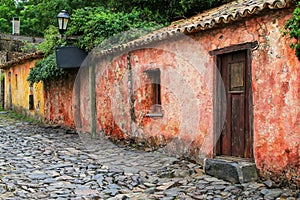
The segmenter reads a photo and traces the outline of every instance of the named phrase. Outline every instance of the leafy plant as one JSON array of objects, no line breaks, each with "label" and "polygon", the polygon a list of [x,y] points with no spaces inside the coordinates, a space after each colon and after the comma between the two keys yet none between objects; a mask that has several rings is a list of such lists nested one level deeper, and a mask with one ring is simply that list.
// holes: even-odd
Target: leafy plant
[{"label": "leafy plant", "polygon": [[14,0],[1,0],[0,3],[0,32],[5,33],[11,33],[12,29],[10,21],[12,20],[12,18],[16,16],[17,9],[16,8]]},{"label": "leafy plant", "polygon": [[61,40],[61,39],[57,37],[59,34],[57,27],[50,25],[46,31],[45,32],[44,36],[44,40],[37,48],[43,52],[45,56],[52,54],[56,46],[64,46],[65,44],[65,42]]},{"label": "leafy plant", "polygon": [[21,51],[25,53],[31,53],[36,51],[37,49],[37,45],[32,43],[26,42],[28,41],[23,41],[23,43],[21,47]]},{"label": "leafy plant", "polygon": [[296,51],[296,55],[300,61],[300,2],[298,2],[297,6],[294,11],[292,17],[286,22],[285,26],[286,32],[285,30],[284,35],[286,35],[288,34],[290,38],[294,38],[296,39],[295,42],[290,44],[291,48],[292,48]]},{"label": "leafy plant", "polygon": [[[122,0],[124,1],[116,0],[100,0],[102,1],[94,0],[89,1],[83,0],[40,0],[0,0],[0,32],[5,33],[11,33],[11,23],[12,17],[19,17],[21,21],[20,26],[21,35],[39,36],[43,36],[44,31],[51,25],[57,26],[57,22],[56,15],[63,9],[67,10],[71,15],[79,8],[99,8],[101,11],[100,16],[104,13],[106,13],[108,17],[123,13],[125,15],[132,13],[139,12],[138,20],[146,22],[154,22],[159,24],[166,25],[175,20],[192,16],[206,9],[228,2],[230,0]],[[98,13],[92,12],[94,13],[86,16],[83,15],[82,21],[88,18],[98,18]],[[77,11],[77,15],[81,11]],[[119,24],[117,20],[115,24]]]},{"label": "leafy plant", "polygon": [[44,58],[36,63],[34,68],[31,68],[28,76],[27,79],[31,84],[40,82],[41,81],[52,80],[61,78],[65,73],[63,69],[57,67],[56,64],[56,57],[54,51],[55,47],[58,46],[63,46],[66,44],[61,39],[57,37],[58,33],[58,32],[57,28],[53,26],[49,26],[49,27],[45,32],[44,40],[38,47],[38,49],[42,51],[44,54]]},{"label": "leafy plant", "polygon": [[115,11],[119,11],[128,12],[128,13],[135,9],[141,12],[141,19],[147,21],[154,21],[158,23],[164,24],[182,18],[186,18],[196,14],[202,11],[225,3],[230,0],[125,0],[121,1],[117,0],[103,0],[107,6]]},{"label": "leafy plant", "polygon": [[[153,30],[158,27],[162,27],[162,25],[158,26],[157,27],[157,23],[153,22],[143,21],[141,18],[141,12],[136,10],[128,13],[123,12],[113,12],[102,7],[88,7],[84,8],[75,10],[71,16],[72,22],[71,20],[70,27],[68,33],[70,35],[79,35],[79,40],[77,45],[81,48],[89,51],[93,48],[100,44],[107,39],[118,34],[119,33],[133,29],[143,28],[145,30]],[[133,31],[130,37],[134,37],[135,33]]]},{"label": "leafy plant", "polygon": [[56,64],[56,60],[55,53],[53,53],[51,54],[35,64],[35,67],[30,69],[30,72],[27,78],[27,82],[28,80],[31,84],[41,82],[39,81],[53,80],[57,79],[63,76],[65,73],[63,70],[63,69],[57,67]]},{"label": "leafy plant", "polygon": [[182,8],[181,7],[181,12],[186,15],[186,14],[190,16],[191,15],[195,15],[195,14],[208,9],[219,6],[220,5],[231,1],[233,0],[180,0],[179,2]]},{"label": "leafy plant", "polygon": [[98,6],[103,4],[99,1],[73,0],[17,0],[0,0],[0,31],[4,33],[10,33],[11,27],[10,20],[11,22],[12,17],[20,17],[21,22],[20,25],[20,31],[22,35],[37,36],[43,36],[45,30],[51,25],[57,25],[57,21],[56,17],[59,12],[64,9],[70,12],[75,9],[79,7],[92,6]]}]

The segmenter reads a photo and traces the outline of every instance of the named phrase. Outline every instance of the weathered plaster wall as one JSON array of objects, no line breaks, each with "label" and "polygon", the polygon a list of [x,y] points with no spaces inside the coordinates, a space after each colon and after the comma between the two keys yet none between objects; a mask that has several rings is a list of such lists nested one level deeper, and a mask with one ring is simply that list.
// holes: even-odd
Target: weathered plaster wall
[{"label": "weathered plaster wall", "polygon": [[[203,53],[202,49],[195,45],[193,40],[187,37],[184,37],[179,40],[171,41],[163,43],[152,48],[144,49],[132,52],[130,58],[132,70],[134,97],[135,100],[133,105],[135,113],[135,123],[131,123],[137,136],[142,133],[142,135],[151,145],[158,146],[166,140],[168,144],[167,149],[184,156],[196,156],[190,153],[196,151],[205,155],[211,155],[212,148],[202,148],[205,146],[212,146],[212,140],[209,139],[213,132],[212,119],[212,88],[209,83],[213,83],[212,68],[208,67],[209,60],[207,52]],[[145,116],[147,112],[151,113],[152,102],[151,91],[147,91],[148,77],[146,72],[159,68],[161,75],[161,99],[162,111],[164,115],[162,118],[153,118]],[[197,52],[197,55],[183,50],[187,47],[193,52]]]},{"label": "weathered plaster wall", "polygon": [[274,20],[266,26],[262,25],[269,19],[257,20],[257,24],[260,24],[261,28],[259,30],[261,37],[259,37],[260,47],[253,55],[253,74],[252,78],[253,82],[254,118],[254,133],[255,145],[254,143],[255,155],[258,166],[265,175],[272,174],[283,175],[289,180],[293,181],[297,180],[299,185],[300,181],[300,63],[295,56],[295,52],[288,46],[290,42],[287,38],[280,37],[281,29],[288,18],[286,17],[280,20]]},{"label": "weathered plaster wall", "polygon": [[[28,61],[22,64],[17,64],[5,70],[5,109],[12,109],[25,115],[41,120],[43,120],[44,110],[44,100],[43,85],[41,82],[36,84],[36,82],[31,88],[29,83],[27,80],[28,75],[30,70],[30,68],[34,67],[36,60],[31,60],[33,61]],[[33,95],[34,99],[34,109],[29,111],[29,95]]]},{"label": "weathered plaster wall", "polygon": [[204,33],[199,33],[193,37],[207,50],[212,50],[248,42],[258,41],[259,45],[257,49],[252,51],[252,81],[254,126],[254,146],[253,144],[255,162],[262,175],[266,177],[271,177],[279,181],[283,178],[291,182],[300,182],[300,82],[300,63],[297,59],[294,52],[289,46],[291,39],[282,36],[282,31],[286,20],[290,18],[292,10],[271,11],[264,16],[252,18],[244,22],[236,23],[221,29],[214,30]]},{"label": "weathered plaster wall", "polygon": [[45,112],[44,119],[46,122],[73,128],[75,127],[74,122],[74,117],[76,117],[73,112],[73,90],[75,78],[76,78],[77,70],[68,70],[65,76],[59,80],[50,80],[46,82],[44,87],[45,89]]},{"label": "weathered plaster wall", "polygon": [[[109,61],[104,61],[96,66],[96,89],[97,131],[102,131],[116,140],[127,139],[133,140],[138,143],[144,143],[151,147],[158,147],[167,143],[170,144],[166,147],[174,153],[179,153],[185,156],[197,155],[201,152],[204,155],[211,155],[213,147],[212,134],[212,96],[213,68],[208,66],[208,62],[213,60],[208,56],[208,52],[198,51],[198,45],[195,46],[195,41],[186,36],[179,40],[175,40],[155,46],[126,53]],[[90,120],[88,68],[80,70],[80,77],[77,82],[80,86],[80,90],[76,96],[80,96],[81,102],[80,112],[81,120],[79,123],[83,131],[89,131],[90,127],[89,124]],[[153,105],[152,101],[151,92],[149,94],[149,84],[152,84],[147,77],[147,71],[159,69],[161,73],[161,97],[163,117],[150,118],[145,115],[151,111]],[[181,52],[184,47],[194,48],[195,54],[188,52]],[[191,151],[197,151],[198,154],[191,154]],[[202,148],[203,146],[209,147],[211,148]],[[201,66],[197,65],[201,62]]]},{"label": "weathered plaster wall", "polygon": [[[253,131],[254,141],[253,148],[255,161],[260,172],[264,176],[279,180],[286,180],[299,183],[300,165],[300,138],[300,63],[289,46],[290,39],[282,36],[282,30],[285,22],[290,16],[291,10],[268,11],[262,17],[258,16],[211,30],[204,31],[191,35],[189,39],[183,38],[165,42],[143,49],[139,49],[115,58],[110,61],[99,63],[96,68],[96,94],[98,131],[102,131],[116,139],[133,139],[137,142],[144,141],[151,145],[157,146],[172,141],[171,149],[194,154],[196,159],[199,153],[208,156],[213,156],[213,97],[212,93],[213,83],[213,73],[216,73],[214,56],[209,56],[209,51],[244,43],[258,41],[259,48],[252,50],[251,61],[252,68],[251,72],[253,99]],[[151,106],[145,71],[158,68],[161,72],[161,85],[163,117],[153,118],[145,117]],[[88,79],[83,76],[81,84],[80,95],[84,96],[81,103],[81,125],[89,131],[89,93],[83,88],[88,88]]]}]

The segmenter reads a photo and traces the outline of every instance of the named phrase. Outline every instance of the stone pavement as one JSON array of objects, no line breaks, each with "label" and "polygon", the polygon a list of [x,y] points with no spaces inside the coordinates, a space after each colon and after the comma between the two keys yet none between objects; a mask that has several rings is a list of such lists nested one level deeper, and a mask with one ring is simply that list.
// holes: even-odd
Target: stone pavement
[{"label": "stone pavement", "polygon": [[0,199],[123,199],[160,199],[164,200],[171,199],[284,199],[292,200],[300,198],[299,190],[295,190],[284,188],[267,188],[268,184],[260,183],[232,184],[203,174],[201,167],[193,163],[164,155],[158,152],[144,152],[114,145],[106,139],[92,140],[80,137],[76,134],[68,134],[65,129],[36,125],[8,118],[4,112],[0,112]]}]

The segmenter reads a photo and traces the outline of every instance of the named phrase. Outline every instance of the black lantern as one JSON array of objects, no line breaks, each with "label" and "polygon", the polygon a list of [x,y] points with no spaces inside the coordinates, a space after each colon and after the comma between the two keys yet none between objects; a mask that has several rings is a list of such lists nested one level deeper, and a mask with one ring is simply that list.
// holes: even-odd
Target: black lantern
[{"label": "black lantern", "polygon": [[62,35],[66,32],[69,20],[70,20],[70,17],[68,13],[66,12],[68,11],[63,10],[57,15],[59,30],[60,34]]}]

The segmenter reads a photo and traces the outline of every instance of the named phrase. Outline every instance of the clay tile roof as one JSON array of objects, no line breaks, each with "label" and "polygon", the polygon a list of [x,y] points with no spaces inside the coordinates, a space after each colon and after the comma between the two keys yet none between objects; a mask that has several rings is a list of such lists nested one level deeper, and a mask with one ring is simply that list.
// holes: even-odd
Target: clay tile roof
[{"label": "clay tile roof", "polygon": [[237,0],[213,9],[206,11],[195,16],[187,20],[182,20],[178,22],[173,22],[171,26],[167,27],[166,30],[176,29],[179,31],[184,33],[196,31],[200,29],[203,30],[214,27],[216,24],[227,23],[238,20],[238,19],[258,13],[263,10],[267,8],[272,9],[278,9],[283,8],[288,6],[289,0]]},{"label": "clay tile roof", "polygon": [[229,3],[223,5],[203,12],[195,16],[185,20],[181,20],[173,22],[170,26],[160,29],[142,37],[128,43],[120,45],[110,49],[106,50],[101,50],[95,54],[100,55],[105,55],[116,52],[127,51],[134,48],[147,45],[156,42],[173,37],[180,34],[187,34],[209,29],[214,27],[217,25],[230,23],[237,20],[257,14],[264,10],[269,9],[279,9],[284,8],[289,6],[291,0],[236,0]]},{"label": "clay tile roof", "polygon": [[4,63],[5,64],[0,65],[1,70],[2,69],[5,69],[15,66],[15,65],[25,63],[27,61],[32,60],[37,58],[41,58],[43,55],[42,51],[38,51],[36,52],[24,55],[15,59]]}]

